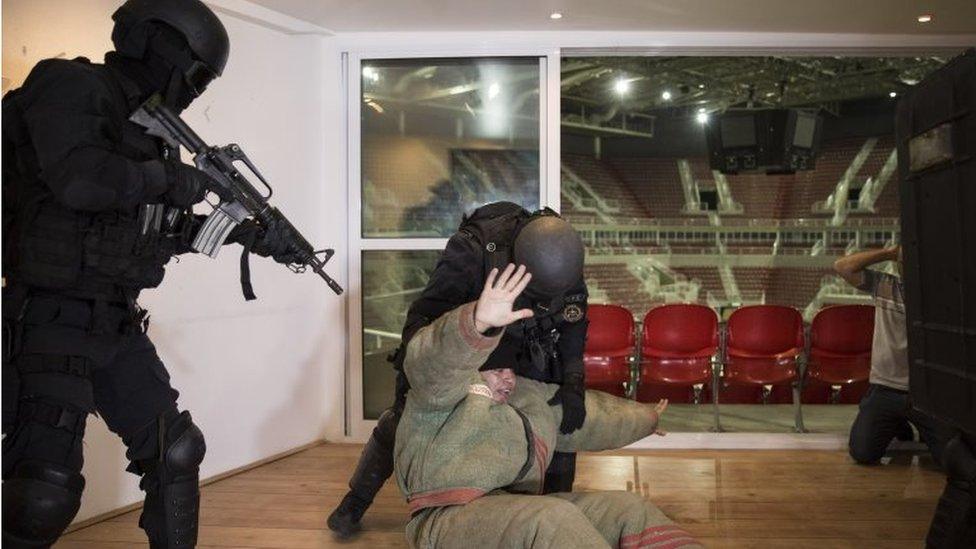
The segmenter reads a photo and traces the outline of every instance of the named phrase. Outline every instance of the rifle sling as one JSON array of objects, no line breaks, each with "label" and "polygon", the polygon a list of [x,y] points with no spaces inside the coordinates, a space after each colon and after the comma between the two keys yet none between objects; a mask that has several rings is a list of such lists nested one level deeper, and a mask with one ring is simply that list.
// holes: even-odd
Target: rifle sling
[{"label": "rifle sling", "polygon": [[247,301],[255,300],[256,296],[254,293],[250,275],[249,257],[256,240],[257,234],[257,229],[248,232],[242,239],[242,253],[240,261],[240,279],[243,295]]}]

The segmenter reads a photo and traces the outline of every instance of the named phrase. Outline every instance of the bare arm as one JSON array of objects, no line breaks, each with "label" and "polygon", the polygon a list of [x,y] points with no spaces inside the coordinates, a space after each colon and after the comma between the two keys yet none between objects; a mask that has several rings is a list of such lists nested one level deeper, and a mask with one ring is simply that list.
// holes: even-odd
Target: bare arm
[{"label": "bare arm", "polygon": [[885,261],[897,261],[899,257],[899,247],[887,248],[863,251],[843,257],[835,261],[834,266],[835,272],[850,284],[856,287],[861,287],[864,282],[864,276],[863,272],[868,266]]}]

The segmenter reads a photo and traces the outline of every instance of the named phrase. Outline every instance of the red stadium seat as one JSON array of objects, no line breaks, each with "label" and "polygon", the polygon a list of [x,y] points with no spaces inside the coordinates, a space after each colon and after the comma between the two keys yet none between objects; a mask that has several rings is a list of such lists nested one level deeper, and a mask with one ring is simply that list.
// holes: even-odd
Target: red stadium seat
[{"label": "red stadium seat", "polygon": [[863,385],[869,379],[874,325],[874,307],[865,305],[843,305],[825,308],[818,313],[811,324],[810,335],[810,348],[807,375],[811,378],[833,386],[838,390],[842,387],[857,384]]},{"label": "red stadium seat", "polygon": [[772,305],[754,305],[739,308],[730,315],[727,327],[726,349],[723,371],[724,378],[728,383],[766,386],[788,384],[793,385],[793,402],[796,413],[796,429],[803,430],[798,381],[798,359],[803,352],[804,344],[802,317],[797,310],[791,307]]},{"label": "red stadium seat", "polygon": [[631,379],[631,365],[635,350],[635,323],[632,314],[625,308],[615,305],[601,305],[595,304],[588,307],[587,316],[589,323],[584,358],[586,384],[588,388],[599,390],[620,396],[626,395]]},{"label": "red stadium seat", "polygon": [[712,381],[713,373],[712,358],[719,348],[718,319],[714,311],[708,307],[694,304],[671,304],[655,308],[648,312],[644,318],[641,341],[639,373],[639,384],[637,390],[637,401],[652,402],[663,396],[672,397],[683,388],[683,394],[690,396],[694,394],[690,389],[696,385],[700,391],[701,386]]}]

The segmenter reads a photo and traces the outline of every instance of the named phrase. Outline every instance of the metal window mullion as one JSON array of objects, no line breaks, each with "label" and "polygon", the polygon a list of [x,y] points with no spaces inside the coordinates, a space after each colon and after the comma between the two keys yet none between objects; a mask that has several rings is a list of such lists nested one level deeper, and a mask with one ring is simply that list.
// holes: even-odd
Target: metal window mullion
[{"label": "metal window mullion", "polygon": [[365,238],[360,240],[360,251],[387,251],[410,250],[443,250],[446,246],[448,238]]},{"label": "metal window mullion", "polygon": [[544,154],[545,158],[540,158],[540,164],[545,163],[546,170],[543,174],[546,179],[540,179],[541,191],[545,193],[544,200],[539,204],[547,205],[556,211],[561,213],[561,65],[561,52],[557,47],[542,58],[545,64],[544,78],[540,78],[540,107],[541,135],[545,135],[545,148],[540,150],[540,157]]},{"label": "metal window mullion", "polygon": [[[361,137],[361,57],[356,54],[344,53],[346,81],[345,91],[347,156],[346,160],[348,229],[348,269],[347,350],[347,358],[345,366],[346,394],[344,398],[345,434],[352,437],[362,436],[363,383],[362,368],[363,357],[362,342],[362,294],[361,290],[362,262],[361,258],[362,238]],[[357,365],[360,371],[353,371]]]}]

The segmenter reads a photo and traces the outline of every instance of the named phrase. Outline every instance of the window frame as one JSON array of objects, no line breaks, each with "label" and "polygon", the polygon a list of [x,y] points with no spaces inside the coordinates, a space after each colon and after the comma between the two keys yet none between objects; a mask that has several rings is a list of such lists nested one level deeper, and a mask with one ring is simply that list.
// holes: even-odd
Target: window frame
[{"label": "window frame", "polygon": [[361,83],[363,61],[390,59],[434,59],[519,58],[536,57],[539,61],[539,205],[560,211],[560,170],[559,149],[560,125],[549,121],[560,119],[560,51],[552,48],[501,48],[452,50],[448,56],[442,50],[417,52],[366,50],[342,53],[342,67],[345,91],[347,213],[349,297],[347,311],[347,358],[345,366],[345,435],[358,439],[366,439],[377,421],[365,418],[364,399],[362,291],[363,253],[370,251],[425,250],[444,250],[448,237],[363,237]]}]

